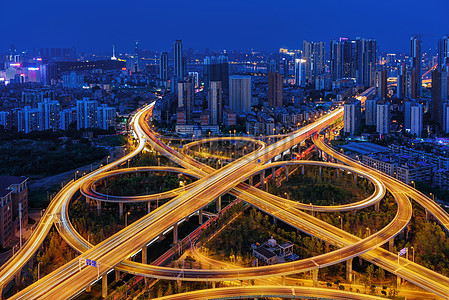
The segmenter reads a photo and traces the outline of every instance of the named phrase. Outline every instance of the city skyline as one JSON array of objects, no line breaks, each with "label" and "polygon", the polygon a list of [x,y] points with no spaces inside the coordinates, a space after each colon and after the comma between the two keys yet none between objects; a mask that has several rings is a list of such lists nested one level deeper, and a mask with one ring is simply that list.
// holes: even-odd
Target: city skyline
[{"label": "city skyline", "polygon": [[[110,52],[114,40],[118,53],[131,52],[135,40],[139,40],[142,49],[165,51],[170,50],[175,39],[182,39],[186,49],[254,49],[273,52],[281,48],[300,49],[303,40],[320,41],[329,42],[342,36],[374,38],[378,41],[378,46],[382,51],[401,52],[409,52],[409,37],[415,33],[423,38],[423,50],[436,49],[438,38],[447,34],[444,28],[449,28],[449,21],[443,15],[449,8],[449,3],[439,0],[435,0],[427,3],[428,7],[439,8],[424,20],[422,12],[414,8],[420,7],[421,1],[397,1],[393,3],[383,1],[376,6],[385,7],[387,11],[371,8],[369,4],[362,4],[352,0],[343,2],[322,1],[318,11],[315,3],[297,3],[290,1],[279,5],[268,1],[224,2],[211,3],[201,0],[192,5],[176,1],[171,5],[177,9],[167,9],[164,4],[137,2],[132,6],[119,8],[113,4],[107,5],[102,1],[91,3],[83,0],[70,9],[62,10],[56,1],[52,0],[37,4],[26,0],[18,13],[6,14],[0,22],[1,28],[12,28],[2,33],[3,38],[0,42],[0,48],[3,53],[12,43],[19,49],[28,49],[46,47],[76,47],[79,51]],[[43,18],[31,26],[22,20],[35,20],[38,12],[43,10],[50,14],[52,18]],[[16,11],[13,3],[5,3],[5,11]],[[156,13],[165,9],[167,13]],[[334,18],[336,22],[328,22]]]}]

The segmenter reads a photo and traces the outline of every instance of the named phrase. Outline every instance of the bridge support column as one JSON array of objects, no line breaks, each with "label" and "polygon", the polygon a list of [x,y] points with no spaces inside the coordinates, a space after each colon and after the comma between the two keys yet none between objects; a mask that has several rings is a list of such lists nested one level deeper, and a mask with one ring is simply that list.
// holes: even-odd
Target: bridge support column
[{"label": "bridge support column", "polygon": [[145,290],[146,289],[148,289],[149,285],[149,278],[148,277],[144,277]]},{"label": "bridge support column", "polygon": [[124,205],[123,203],[119,203],[119,215],[120,219],[123,218],[123,209]]},{"label": "bridge support column", "polygon": [[261,170],[260,177],[260,187],[263,191],[265,176],[265,170],[263,170],[262,172]]},{"label": "bridge support column", "polygon": [[397,287],[399,288],[401,286],[402,282],[402,278],[398,276],[397,277]]},{"label": "bridge support column", "polygon": [[322,170],[322,168],[320,165],[319,168],[319,177],[321,181]]},{"label": "bridge support column", "polygon": [[107,273],[102,276],[102,296],[103,298],[107,298],[108,294],[108,286],[107,277]]},{"label": "bridge support column", "polygon": [[352,269],[353,258],[352,258],[346,261],[346,278],[347,282],[351,283],[353,278]]},{"label": "bridge support column", "polygon": [[215,289],[216,287],[216,282],[214,281],[212,281],[212,288]]},{"label": "bridge support column", "polygon": [[312,269],[313,285],[314,287],[318,287],[318,273],[319,269],[314,269],[313,271]]},{"label": "bridge support column", "polygon": [[354,173],[354,183],[358,184],[357,183],[357,174]]},{"label": "bridge support column", "polygon": [[121,271],[115,270],[115,280],[116,282],[120,280],[121,277],[120,272]]},{"label": "bridge support column", "polygon": [[302,175],[304,176],[305,175],[304,170],[304,165],[302,165]]},{"label": "bridge support column", "polygon": [[430,215],[428,210],[426,209],[425,208],[426,218],[426,222],[428,222],[430,218]]},{"label": "bridge support column", "polygon": [[388,241],[389,247],[389,251],[392,252],[393,252],[394,240],[394,238],[393,238]]},{"label": "bridge support column", "polygon": [[97,200],[97,214],[98,216],[101,215],[101,202]]},{"label": "bridge support column", "polygon": [[173,242],[175,245],[178,241],[178,225],[176,222],[173,226]]},{"label": "bridge support column", "polygon": [[289,169],[288,165],[285,166],[286,170],[286,180],[288,183],[289,179]]},{"label": "bridge support column", "polygon": [[379,212],[380,208],[380,202],[376,202],[378,203],[375,203],[375,211],[378,212]]},{"label": "bridge support column", "polygon": [[337,167],[336,171],[337,177],[337,182],[339,179],[339,170]]},{"label": "bridge support column", "polygon": [[285,276],[280,277],[282,278],[282,285],[285,286]]},{"label": "bridge support column", "polygon": [[273,215],[273,223],[275,227],[277,224],[277,220]]},{"label": "bridge support column", "polygon": [[221,210],[221,196],[217,198],[216,201],[216,208],[217,212],[220,212]]},{"label": "bridge support column", "polygon": [[91,285],[89,284],[86,288],[86,292],[89,292],[87,293],[91,292]]},{"label": "bridge support column", "polygon": [[199,212],[199,223],[200,225],[203,224],[203,209],[200,209]]},{"label": "bridge support column", "polygon": [[90,203],[91,199],[89,197],[85,197],[86,199],[86,204],[89,205],[90,205]]},{"label": "bridge support column", "polygon": [[177,285],[178,291],[180,291],[182,286],[182,281],[181,280],[177,280]]},{"label": "bridge support column", "polygon": [[142,248],[142,262],[143,264],[147,264],[147,256],[148,250],[147,252],[147,247],[145,244]]},{"label": "bridge support column", "polygon": [[249,181],[249,183],[252,187],[253,183],[253,176],[250,176]]},{"label": "bridge support column", "polygon": [[20,268],[16,273],[14,277],[15,279],[15,284],[18,285],[20,284],[21,280],[21,275],[22,269]]},{"label": "bridge support column", "polygon": [[151,211],[151,202],[147,202],[148,215]]},{"label": "bridge support column", "polygon": [[275,181],[276,181],[276,171],[275,173],[276,170],[275,169],[277,168],[273,167],[272,170],[272,180]]}]

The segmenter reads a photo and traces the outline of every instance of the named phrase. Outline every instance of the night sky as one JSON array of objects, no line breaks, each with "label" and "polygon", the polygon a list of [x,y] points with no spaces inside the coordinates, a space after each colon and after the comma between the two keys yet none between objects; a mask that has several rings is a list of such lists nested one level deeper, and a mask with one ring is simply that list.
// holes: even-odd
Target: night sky
[{"label": "night sky", "polygon": [[6,52],[12,42],[19,49],[47,47],[76,47],[78,51],[109,52],[114,39],[119,52],[132,50],[134,40],[139,40],[142,49],[161,50],[169,50],[175,39],[182,39],[185,48],[210,49],[252,49],[276,51],[281,47],[293,49],[301,49],[303,39],[328,42],[341,36],[375,38],[381,51],[400,51],[409,52],[409,39],[411,34],[419,34],[423,37],[425,49],[436,48],[437,39],[449,33],[449,0],[430,0],[426,1],[410,0],[369,1],[343,0],[308,1],[292,0],[194,0],[190,1],[172,0],[161,1],[147,0],[132,1],[80,0],[76,1],[50,0],[24,0],[18,1],[6,0],[1,3],[0,32],[0,52]]}]

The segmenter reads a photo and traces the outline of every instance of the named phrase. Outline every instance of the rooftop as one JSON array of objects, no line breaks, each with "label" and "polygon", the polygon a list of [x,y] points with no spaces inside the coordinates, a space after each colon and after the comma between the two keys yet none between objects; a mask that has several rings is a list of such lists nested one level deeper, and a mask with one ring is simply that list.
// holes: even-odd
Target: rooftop
[{"label": "rooftop", "polygon": [[259,247],[253,250],[259,253],[268,259],[276,256],[276,254],[269,250],[261,246],[262,247]]},{"label": "rooftop", "polygon": [[0,197],[4,197],[10,193],[10,190],[8,189],[11,185],[15,185],[20,184],[26,181],[28,178],[24,176],[0,176]]}]

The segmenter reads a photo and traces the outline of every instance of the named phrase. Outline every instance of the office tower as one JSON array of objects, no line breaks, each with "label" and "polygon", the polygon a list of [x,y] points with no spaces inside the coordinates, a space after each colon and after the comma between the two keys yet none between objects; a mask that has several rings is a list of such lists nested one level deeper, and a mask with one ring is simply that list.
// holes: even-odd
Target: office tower
[{"label": "office tower", "polygon": [[438,45],[438,66],[441,71],[441,69],[445,69],[448,67],[449,63],[449,36],[446,36],[439,40]]},{"label": "office tower", "polygon": [[211,80],[210,85],[208,92],[208,106],[210,114],[210,124],[213,125],[217,125],[222,123],[223,119],[223,114],[222,91],[222,85],[221,81],[212,81]]},{"label": "office tower", "polygon": [[59,117],[60,121],[60,129],[65,131],[69,129],[70,124],[77,121],[77,117],[76,116],[77,114],[76,107],[72,108],[68,108],[60,111]]},{"label": "office tower", "polygon": [[361,122],[361,103],[360,101],[355,99],[351,99],[344,104],[344,132],[352,137],[356,131],[360,128]]},{"label": "office tower", "polygon": [[388,73],[386,68],[381,69],[383,70],[377,72],[376,81],[376,88],[377,96],[382,99],[385,100],[387,96],[388,87],[388,83],[387,81],[388,77]]},{"label": "office tower", "polygon": [[437,68],[432,71],[432,115],[431,113],[432,120],[438,123],[442,126],[444,125],[443,114],[443,104],[448,98],[448,76],[446,71]]},{"label": "office tower", "polygon": [[365,102],[365,111],[366,125],[371,125],[369,126],[376,125],[377,117],[377,100],[375,99],[367,99]]},{"label": "office tower", "polygon": [[411,107],[414,103],[414,102],[407,100],[409,101],[404,101],[404,129],[406,130],[410,130],[411,128]]},{"label": "office tower", "polygon": [[91,100],[88,98],[83,98],[83,100],[76,100],[77,122],[77,129],[86,128],[93,128],[97,127],[97,121],[98,103],[97,101]]},{"label": "office tower", "polygon": [[356,62],[355,66],[356,78],[356,82],[367,87],[374,86],[375,80],[376,61],[377,51],[377,45],[375,39],[370,39],[356,38],[356,50],[355,48],[356,55]]},{"label": "office tower", "polygon": [[278,72],[268,72],[268,105],[271,107],[281,107],[283,104],[283,76]]},{"label": "office tower", "polygon": [[283,58],[283,74],[285,78],[289,77],[290,73],[289,75],[289,60],[285,58]]},{"label": "office tower", "polygon": [[174,44],[174,75],[180,80],[182,80],[184,76],[184,67],[183,58],[182,41],[180,40],[176,40]]},{"label": "office tower", "polygon": [[228,100],[229,96],[229,64],[227,56],[222,55],[217,57],[213,56],[205,58],[203,62],[203,74],[204,88],[207,92],[211,81],[221,81],[221,85],[223,94],[223,105],[230,105]]},{"label": "office tower", "polygon": [[39,112],[38,108],[31,108],[31,106],[26,106],[22,109],[17,111],[17,119],[18,131],[28,133],[32,131],[35,131],[40,130],[39,123]]},{"label": "office tower", "polygon": [[295,84],[298,86],[305,86],[305,82],[306,78],[305,77],[305,69],[306,61],[302,59],[295,59]]},{"label": "office tower", "polygon": [[74,88],[72,89],[79,88],[83,88],[84,86],[84,75],[82,74],[76,74],[78,73],[72,71],[68,74],[63,75],[63,87],[66,88]]},{"label": "office tower", "polygon": [[38,103],[39,117],[39,126],[40,130],[46,130],[51,129],[55,130],[60,128],[59,121],[60,104],[57,100],[44,99],[44,101]]},{"label": "office tower", "polygon": [[381,134],[389,134],[390,132],[390,124],[391,120],[390,111],[390,103],[387,101],[381,101],[377,103],[376,116],[377,116],[376,127],[376,131]]},{"label": "office tower", "polygon": [[169,66],[168,53],[166,52],[162,52],[160,56],[159,76],[160,79],[164,81],[168,80],[168,72]]},{"label": "office tower", "polygon": [[116,121],[116,109],[113,107],[109,107],[105,104],[101,104],[100,106],[99,104],[97,111],[98,111],[97,120],[97,124],[98,128],[102,129],[107,130],[111,127],[115,127]]},{"label": "office tower", "polygon": [[397,98],[402,99],[408,98],[407,96],[407,92],[409,89],[409,81],[410,77],[407,66],[404,62],[398,67],[397,82],[397,90],[396,94]]},{"label": "office tower", "polygon": [[187,122],[190,122],[191,113],[193,108],[193,92],[192,87],[193,89],[191,82],[187,81],[182,81],[178,82],[178,109],[180,109],[185,110]]},{"label": "office tower", "polygon": [[413,103],[410,108],[410,122],[411,120],[410,132],[413,136],[415,133],[417,137],[421,137],[421,135],[423,128],[423,107],[421,104]]},{"label": "office tower", "polygon": [[234,112],[239,113],[247,113],[251,111],[251,76],[246,76],[234,75],[229,77],[229,95],[230,107]]},{"label": "office tower", "polygon": [[356,78],[356,42],[351,40],[348,38],[340,38],[340,41],[331,41],[330,47],[330,51],[331,73],[334,80],[338,79],[347,78]]},{"label": "office tower", "polygon": [[313,42],[303,41],[303,58],[306,62],[306,81],[309,83],[314,83],[316,76],[323,74],[325,69],[325,42]]},{"label": "office tower", "polygon": [[280,68],[279,61],[275,59],[271,59],[267,65],[267,73],[272,72],[280,72]]},{"label": "office tower", "polygon": [[188,72],[188,79],[192,84],[192,86],[196,89],[200,87],[199,74],[198,72]]},{"label": "office tower", "polygon": [[420,98],[422,94],[422,79],[421,75],[422,71],[422,42],[420,36],[412,36],[411,39],[411,96],[413,99]]}]

